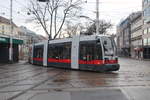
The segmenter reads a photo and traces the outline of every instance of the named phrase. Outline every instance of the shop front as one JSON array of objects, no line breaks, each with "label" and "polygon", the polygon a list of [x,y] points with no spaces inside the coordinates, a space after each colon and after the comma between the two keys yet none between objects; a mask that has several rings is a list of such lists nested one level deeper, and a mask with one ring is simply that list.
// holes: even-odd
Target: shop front
[{"label": "shop front", "polygon": [[145,59],[150,59],[150,46],[144,46],[143,57]]},{"label": "shop front", "polygon": [[143,49],[140,45],[139,47],[135,47],[134,50],[134,58],[138,59],[142,59],[143,57]]},{"label": "shop front", "polygon": [[[0,63],[6,63],[10,61],[10,58],[9,60],[10,56],[10,38],[8,37],[0,36]],[[23,44],[23,40],[18,39],[14,38],[13,40],[13,44],[12,49],[13,47],[12,52],[12,57],[13,55],[12,59],[13,58],[12,62],[18,62],[19,60],[19,45]]]}]

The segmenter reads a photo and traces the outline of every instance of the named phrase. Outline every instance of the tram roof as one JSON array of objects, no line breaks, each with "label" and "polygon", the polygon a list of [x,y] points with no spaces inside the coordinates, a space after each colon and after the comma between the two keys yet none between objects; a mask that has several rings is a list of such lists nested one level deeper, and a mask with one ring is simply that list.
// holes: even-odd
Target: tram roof
[{"label": "tram roof", "polygon": [[[80,35],[82,36],[75,36],[72,38],[66,38],[60,39],[50,40],[49,42],[50,44],[57,43],[71,42],[73,38],[79,38],[81,42],[82,41],[85,41],[94,40],[98,37],[105,37],[103,36],[108,37],[110,37],[110,35],[92,35],[86,36]],[[46,43],[47,42],[49,41],[47,40],[42,42],[40,42],[33,45],[42,45]]]}]

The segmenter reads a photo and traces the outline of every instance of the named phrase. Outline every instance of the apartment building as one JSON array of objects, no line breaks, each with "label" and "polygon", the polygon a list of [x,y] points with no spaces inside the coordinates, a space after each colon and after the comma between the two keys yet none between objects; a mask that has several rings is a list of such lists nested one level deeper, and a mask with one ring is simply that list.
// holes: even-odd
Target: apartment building
[{"label": "apartment building", "polygon": [[143,50],[142,35],[143,34],[142,27],[143,23],[142,18],[142,13],[140,10],[139,12],[133,13],[131,17],[131,57],[134,58],[139,59],[143,58]]},{"label": "apartment building", "polygon": [[131,43],[131,37],[130,39],[131,35],[131,28],[130,21],[130,17],[128,17],[120,23],[117,27],[117,40],[118,52],[120,56],[123,56],[130,57],[131,53],[130,55]]},{"label": "apartment building", "polygon": [[143,53],[143,58],[146,59],[150,59],[150,0],[143,0],[142,3],[143,17],[143,28],[142,26],[143,33],[143,37],[142,35],[143,41],[143,50],[144,48]]},{"label": "apartment building", "polygon": [[13,27],[13,33],[11,33],[11,29],[10,20],[1,16],[0,17],[0,35],[3,35],[8,36],[12,35],[16,37],[18,37],[19,28],[17,27],[18,26],[13,23],[12,27],[13,25],[12,29]]},{"label": "apartment building", "polygon": [[[10,61],[10,60],[13,62],[17,62],[19,59],[19,45],[22,44],[23,44],[23,40],[21,40],[17,37],[19,36],[18,33],[19,31],[17,26],[13,23],[12,28],[13,28],[13,32],[11,34],[11,29],[10,20],[6,18],[0,16],[0,63],[6,63]],[[11,52],[10,46],[11,48],[10,44],[11,46],[10,41],[10,37],[13,36],[12,43],[12,48],[13,48]],[[11,59],[12,57],[12,60]]]}]

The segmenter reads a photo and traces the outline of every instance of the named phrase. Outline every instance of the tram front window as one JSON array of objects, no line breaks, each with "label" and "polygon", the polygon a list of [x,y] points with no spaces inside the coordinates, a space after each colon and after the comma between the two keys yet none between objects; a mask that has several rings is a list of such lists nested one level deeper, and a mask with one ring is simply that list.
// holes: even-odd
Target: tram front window
[{"label": "tram front window", "polygon": [[113,56],[114,52],[114,48],[113,41],[110,39],[112,38],[104,37],[103,36],[102,40],[104,51],[105,56]]}]

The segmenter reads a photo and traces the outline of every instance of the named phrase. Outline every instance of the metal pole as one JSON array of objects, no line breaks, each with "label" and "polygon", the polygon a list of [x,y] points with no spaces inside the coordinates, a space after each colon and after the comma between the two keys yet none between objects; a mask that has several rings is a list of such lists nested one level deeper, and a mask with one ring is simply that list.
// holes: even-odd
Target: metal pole
[{"label": "metal pole", "polygon": [[96,0],[96,34],[99,34],[99,0]]},{"label": "metal pole", "polygon": [[13,25],[12,18],[12,8],[13,4],[12,6],[13,1],[11,0],[10,1],[10,42],[9,55],[9,59],[11,63],[13,60],[13,26],[12,23]]}]

